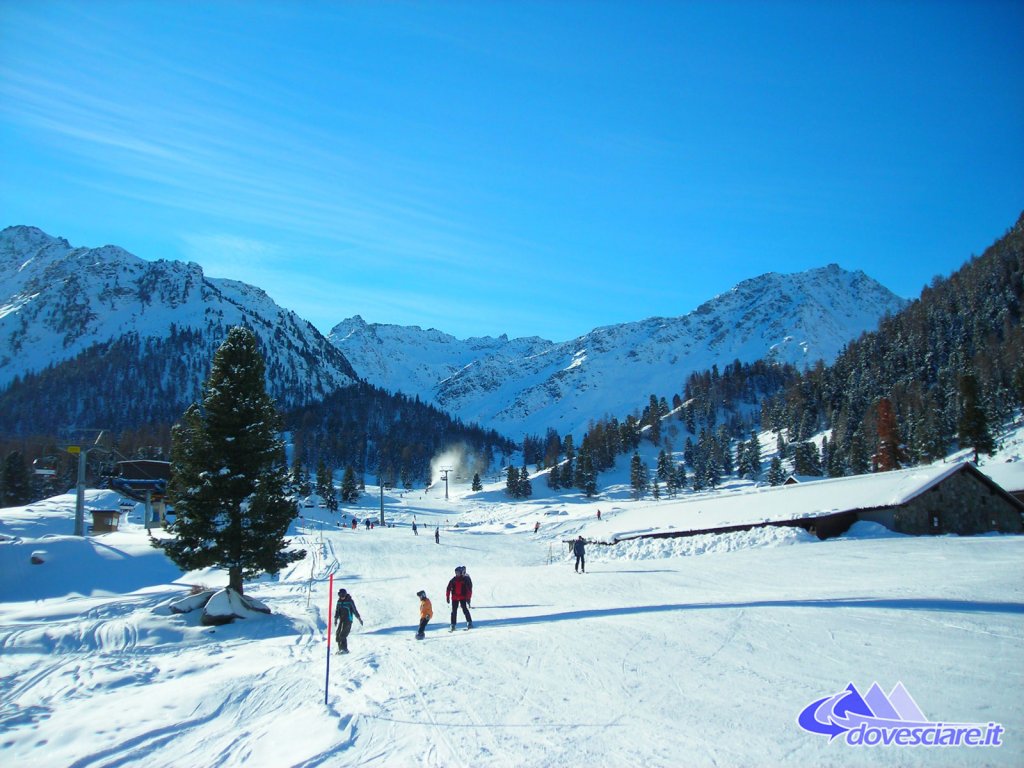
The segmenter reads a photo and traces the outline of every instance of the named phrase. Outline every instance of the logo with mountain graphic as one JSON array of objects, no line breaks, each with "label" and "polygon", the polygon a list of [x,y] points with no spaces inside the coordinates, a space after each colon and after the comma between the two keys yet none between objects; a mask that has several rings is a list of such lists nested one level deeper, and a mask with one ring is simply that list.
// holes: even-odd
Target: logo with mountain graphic
[{"label": "logo with mountain graphic", "polygon": [[830,742],[841,735],[849,746],[944,747],[1000,747],[1004,729],[1000,724],[991,722],[985,724],[936,722],[928,719],[903,684],[899,681],[888,694],[875,681],[864,696],[851,682],[843,691],[815,701],[802,710],[797,719],[798,726],[810,733],[828,736]]}]

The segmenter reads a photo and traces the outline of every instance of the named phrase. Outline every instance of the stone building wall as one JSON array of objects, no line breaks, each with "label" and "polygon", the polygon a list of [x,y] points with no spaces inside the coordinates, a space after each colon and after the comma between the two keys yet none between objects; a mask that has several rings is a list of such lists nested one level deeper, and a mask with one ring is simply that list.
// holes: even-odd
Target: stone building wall
[{"label": "stone building wall", "polygon": [[912,534],[938,534],[953,533],[966,535],[993,532],[1022,533],[1022,508],[1007,496],[997,492],[981,479],[966,470],[955,473],[928,491],[895,510],[893,520],[893,531]]}]

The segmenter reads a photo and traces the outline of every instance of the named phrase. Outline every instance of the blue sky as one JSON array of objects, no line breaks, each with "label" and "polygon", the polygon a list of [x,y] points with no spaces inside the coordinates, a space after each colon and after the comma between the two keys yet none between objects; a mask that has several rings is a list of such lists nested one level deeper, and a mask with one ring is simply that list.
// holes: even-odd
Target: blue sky
[{"label": "blue sky", "polygon": [[0,226],[30,224],[82,246],[117,244],[142,257],[198,261],[210,275],[254,283],[324,331],[355,313],[370,321],[434,327],[460,337],[504,334],[566,340],[602,325],[684,313],[740,281],[769,271],[794,272],[833,263],[867,272],[901,295],[913,298],[934,275],[947,275],[1002,234],[1024,208],[1024,2],[417,2],[75,2],[0,0]]}]

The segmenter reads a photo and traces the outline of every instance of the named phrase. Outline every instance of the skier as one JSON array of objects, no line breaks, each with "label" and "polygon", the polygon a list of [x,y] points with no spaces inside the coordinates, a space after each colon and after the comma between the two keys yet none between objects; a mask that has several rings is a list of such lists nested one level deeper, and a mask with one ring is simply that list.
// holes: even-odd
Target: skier
[{"label": "skier", "polygon": [[597,520],[600,521],[601,521],[601,512],[599,508],[597,511]]},{"label": "skier", "polygon": [[412,531],[414,535],[418,535],[418,530],[417,525],[415,521],[413,521],[412,526]]},{"label": "skier", "polygon": [[351,596],[343,587],[338,593],[338,604],[336,608],[334,618],[337,625],[336,638],[338,645],[337,653],[349,653],[347,639],[352,627],[352,620],[354,616],[362,625],[363,621]]},{"label": "skier", "polygon": [[466,572],[465,566],[457,566],[455,570],[455,576],[449,581],[446,591],[446,603],[450,602],[452,607],[450,631],[454,631],[456,627],[458,609],[460,605],[467,622],[467,629],[473,629],[473,622],[469,611],[472,595],[472,581]]},{"label": "skier", "polygon": [[585,542],[583,537],[581,534],[573,544],[573,553],[575,554],[576,558],[574,569],[577,573],[585,572]]},{"label": "skier", "polygon": [[425,633],[425,628],[427,624],[432,617],[432,605],[425,592],[422,590],[416,594],[420,599],[420,620],[416,639],[424,639]]},{"label": "skier", "polygon": [[534,532],[535,534],[538,533],[540,525],[539,521],[538,520],[535,524]]},{"label": "skier", "polygon": [[435,540],[435,543],[439,544],[439,526],[435,526],[435,532],[434,536]]}]

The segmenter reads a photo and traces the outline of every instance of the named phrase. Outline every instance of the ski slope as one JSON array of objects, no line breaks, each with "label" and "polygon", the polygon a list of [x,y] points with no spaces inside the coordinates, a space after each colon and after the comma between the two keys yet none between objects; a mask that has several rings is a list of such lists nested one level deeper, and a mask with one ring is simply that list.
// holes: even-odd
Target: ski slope
[{"label": "ski slope", "polygon": [[[821,543],[800,531],[783,529],[589,548],[586,575],[576,575],[565,541],[591,525],[599,507],[605,518],[631,514],[631,503],[548,498],[516,503],[504,500],[496,486],[478,495],[454,485],[447,501],[442,486],[385,497],[385,515],[395,528],[340,528],[324,509],[304,509],[293,536],[308,556],[278,576],[249,584],[246,592],[271,606],[274,614],[215,628],[201,627],[196,615],[170,615],[166,605],[194,584],[226,585],[223,572],[180,574],[149,541],[136,519],[117,532],[82,540],[71,537],[74,496],[0,511],[0,764],[97,768],[123,766],[599,766],[1018,765],[1024,746],[1024,536],[906,538],[860,523],[847,536]],[[932,722],[999,723],[1006,729],[1001,748],[856,747],[799,729],[796,718],[810,703],[843,690],[851,681],[863,692],[876,681],[886,692],[901,681]],[[351,655],[331,657],[326,689],[329,579],[351,591],[366,623],[350,636]],[[466,565],[474,581],[473,630],[448,633],[444,589],[456,565]],[[419,589],[427,590],[436,612],[423,641],[415,641]],[[380,514],[374,488],[357,511],[359,519]],[[89,506],[108,506],[114,495],[90,490]],[[42,553],[44,564],[31,565],[31,553]]]}]

